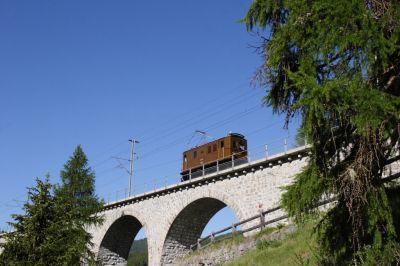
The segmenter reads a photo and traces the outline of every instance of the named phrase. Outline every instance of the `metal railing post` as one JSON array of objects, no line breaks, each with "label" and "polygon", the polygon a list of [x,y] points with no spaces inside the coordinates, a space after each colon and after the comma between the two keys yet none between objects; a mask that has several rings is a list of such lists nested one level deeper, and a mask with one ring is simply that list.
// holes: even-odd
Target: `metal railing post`
[{"label": "metal railing post", "polygon": [[217,174],[219,171],[219,161],[217,159],[217,166],[216,164],[217,168]]},{"label": "metal railing post", "polygon": [[262,230],[265,226],[265,217],[262,211],[260,209],[260,222],[261,228]]},{"label": "metal railing post", "polygon": [[235,224],[232,224],[232,235],[234,235],[238,232],[237,231]]},{"label": "metal railing post", "polygon": [[267,159],[269,155],[268,152],[268,146],[266,143],[265,148],[265,153]]},{"label": "metal railing post", "polygon": [[201,238],[198,238],[197,243],[197,249],[200,249],[201,247],[201,242],[200,244]]},{"label": "metal railing post", "polygon": [[286,155],[287,152],[287,140],[285,137],[284,142],[284,151]]},{"label": "metal railing post", "polygon": [[189,172],[189,180],[191,180],[192,174],[192,169],[190,167]]},{"label": "metal railing post", "polygon": [[205,167],[203,163],[202,168],[202,176],[206,175],[205,174]]}]

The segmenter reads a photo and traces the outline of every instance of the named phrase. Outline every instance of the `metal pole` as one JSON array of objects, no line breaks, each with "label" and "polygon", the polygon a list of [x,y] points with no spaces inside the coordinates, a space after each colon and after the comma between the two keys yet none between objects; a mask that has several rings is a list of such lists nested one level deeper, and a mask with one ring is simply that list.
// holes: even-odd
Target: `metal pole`
[{"label": "metal pole", "polygon": [[284,142],[284,151],[286,154],[287,150],[287,140],[285,137]]},{"label": "metal pole", "polygon": [[134,147],[135,143],[139,143],[140,142],[134,139],[130,139],[129,141],[131,142],[131,153],[130,166],[129,181],[129,185],[128,189],[129,189],[128,195],[129,197],[131,196],[132,186],[133,167],[134,161]]},{"label": "metal pole", "polygon": [[266,157],[267,159],[269,155],[268,152],[268,145],[265,145],[265,151]]},{"label": "metal pole", "polygon": [[260,223],[262,230],[265,226],[265,218],[263,212],[262,214],[262,210],[260,210]]}]

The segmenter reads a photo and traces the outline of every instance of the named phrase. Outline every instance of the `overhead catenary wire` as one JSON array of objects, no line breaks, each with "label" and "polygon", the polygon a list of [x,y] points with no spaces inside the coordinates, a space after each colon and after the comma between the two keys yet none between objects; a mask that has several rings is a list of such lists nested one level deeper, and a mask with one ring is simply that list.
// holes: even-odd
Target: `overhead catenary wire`
[{"label": "overhead catenary wire", "polygon": [[[220,101],[220,97],[226,95],[228,91],[230,96],[240,98],[244,95],[248,95],[249,93],[248,91],[240,93],[240,95],[236,95],[236,94],[231,92],[243,87],[249,82],[246,82],[225,90],[219,94],[215,95],[215,97],[209,100],[207,105],[207,109],[209,109],[210,104],[216,102]],[[197,112],[203,107],[204,107],[204,104],[200,104],[195,107],[192,110],[183,112],[180,114],[171,118],[172,119],[165,120],[161,127],[165,125],[171,126],[171,122],[176,121],[177,116],[180,119],[187,116]],[[103,152],[96,154],[96,157],[107,153],[124,144],[125,140],[116,144],[107,149]],[[151,132],[152,130],[153,129],[148,129],[135,133],[139,136],[144,134],[143,133]],[[189,119],[184,121],[190,121],[193,119]],[[94,166],[98,164],[96,161],[94,165]],[[110,160],[110,158],[107,158],[106,161]],[[105,160],[103,160],[100,163],[101,163]],[[178,123],[181,124],[183,123]]]},{"label": "overhead catenary wire", "polygon": [[[205,128],[205,130],[208,130],[217,128],[227,124],[233,121],[249,114],[262,108],[260,105],[255,105],[248,109],[234,114],[230,116],[212,124],[212,125]],[[178,138],[168,143],[161,146],[159,146],[141,155],[140,157],[143,158],[160,151],[170,148],[172,145],[177,144],[190,137],[190,135],[185,135],[183,136]],[[156,142],[159,140],[165,140],[165,135],[160,135],[159,139],[153,141]],[[105,170],[108,172],[111,171],[117,168],[113,167],[114,168]],[[142,147],[147,145],[143,144],[145,145],[141,145],[141,149]]]},{"label": "overhead catenary wire", "polygon": [[[173,160],[166,162],[160,162],[162,163],[148,165],[145,169],[150,170],[158,167],[167,165],[171,164],[175,164],[181,161],[180,159],[178,160]],[[246,136],[249,136],[259,132],[265,129],[270,128],[278,124],[282,123],[282,121],[277,121],[272,123],[252,131],[246,134]],[[179,176],[181,172],[177,171],[172,172],[163,175],[172,176]],[[110,181],[106,183],[99,186],[99,188],[104,187],[116,181],[114,180],[110,180]],[[278,140],[282,140],[282,137],[278,139],[270,140],[269,143],[272,143],[277,141]],[[256,149],[262,147],[264,147],[264,144],[253,147]],[[137,172],[144,172],[144,168],[136,171]],[[113,169],[107,169],[109,170],[113,170],[116,168],[111,168]]]},{"label": "overhead catenary wire", "polygon": [[[202,113],[202,114],[193,118],[193,117],[182,122],[178,122],[178,126],[168,123],[171,129],[163,131],[163,133],[151,137],[143,138],[141,148],[146,147],[150,143],[154,143],[158,140],[173,135],[178,132],[182,129],[196,124],[219,114],[219,111],[223,110],[227,110],[227,107],[234,107],[241,103],[246,101],[257,95],[257,93],[250,93],[246,92],[236,96],[239,100],[232,101],[232,99],[223,103],[218,106],[218,109],[209,108],[209,104],[207,106],[210,111]],[[111,159],[110,157],[95,163],[93,167],[98,166],[110,161]],[[108,150],[113,150],[122,143],[120,143]],[[169,120],[170,121],[177,120],[175,116],[174,118]],[[242,96],[248,96],[244,98]],[[193,114],[194,112],[188,112]],[[141,134],[135,134],[139,136]]]},{"label": "overhead catenary wire", "polygon": [[[180,172],[173,171],[163,175],[165,178],[153,179],[147,182],[146,181],[140,184],[137,184],[144,190],[138,190],[137,193],[144,193],[149,191],[149,189],[152,190],[158,188],[163,187],[163,181],[165,182],[164,185],[165,187],[167,184],[166,180],[167,182],[166,176],[171,176],[173,182],[169,182],[169,185],[174,184],[180,180]],[[278,138],[280,139],[275,139],[271,141],[274,142],[277,140],[281,142],[279,151],[277,152],[281,152],[286,149],[284,147],[284,143],[286,143],[286,138]],[[264,148],[264,144],[253,147],[254,150],[258,150],[260,148]],[[255,153],[259,156],[264,157],[266,156],[264,152],[264,150],[263,150],[259,153]],[[105,195],[103,195],[109,197],[113,198],[113,193],[109,193]],[[116,190],[122,192],[126,189],[123,189]],[[256,133],[260,129],[253,131],[253,133]],[[250,154],[249,152],[248,158],[250,161]],[[171,180],[171,178],[168,178],[168,180]],[[154,180],[154,183],[150,182]],[[149,186],[152,184],[154,186]],[[118,193],[117,191],[117,195],[118,197]],[[249,150],[246,151],[250,152]],[[122,196],[122,194],[119,195]],[[157,186],[158,183],[158,187]]]},{"label": "overhead catenary wire", "polygon": [[[257,95],[257,92],[247,92],[238,91],[238,93],[234,93],[238,87],[239,88],[246,86],[243,84],[234,88],[230,88],[215,96],[207,100],[207,105],[201,104],[197,106],[203,108],[194,108],[188,111],[185,110],[182,115],[174,116],[170,119],[166,121],[162,124],[171,127],[162,133],[168,133],[168,136],[173,136],[180,129],[174,125],[179,125],[180,128],[184,128],[221,114],[220,111],[234,106]],[[101,156],[117,149],[123,145],[127,141],[123,141],[111,146],[104,151],[96,154],[95,157]],[[150,137],[144,140],[148,146],[149,143],[153,144],[163,138],[165,134],[161,135],[153,134]],[[94,169],[111,161],[111,156],[107,158],[96,162],[90,166]],[[209,110],[199,115],[193,115],[204,109]],[[209,108],[212,103],[219,103],[215,108]],[[223,95],[229,95],[228,100],[224,100]],[[125,152],[118,152],[117,155],[121,155]],[[105,172],[103,171],[97,172],[98,175]],[[108,169],[109,172],[116,170],[115,169]],[[183,118],[187,118],[182,122],[182,118]],[[26,197],[26,194],[20,198]],[[144,144],[141,149],[145,148]],[[149,128],[148,131],[152,132]]]},{"label": "overhead catenary wire", "polygon": [[[207,130],[212,128],[213,129],[217,128],[226,124],[234,120],[242,117],[251,113],[258,109],[259,106],[253,106],[253,107],[249,109],[242,112],[237,113],[216,123],[212,124],[212,126],[206,127]],[[186,135],[173,140],[173,141],[161,146],[155,148],[141,155],[141,158],[145,158],[155,153],[156,152],[162,151],[170,148],[174,145],[178,143],[183,142],[181,141],[190,137],[190,135]],[[116,167],[112,167],[112,168],[102,171],[97,174],[100,174],[106,172],[110,172],[115,170],[118,168]]]}]

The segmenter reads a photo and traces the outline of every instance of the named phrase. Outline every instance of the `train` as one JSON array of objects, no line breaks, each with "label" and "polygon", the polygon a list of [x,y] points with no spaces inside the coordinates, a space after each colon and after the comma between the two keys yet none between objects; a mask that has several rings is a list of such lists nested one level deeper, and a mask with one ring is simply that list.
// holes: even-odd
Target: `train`
[{"label": "train", "polygon": [[227,136],[218,139],[204,144],[190,149],[183,152],[183,158],[181,176],[181,181],[184,181],[217,171],[225,169],[232,166],[232,161],[236,165],[242,163],[247,162],[247,141],[243,135],[236,133],[228,133]]}]

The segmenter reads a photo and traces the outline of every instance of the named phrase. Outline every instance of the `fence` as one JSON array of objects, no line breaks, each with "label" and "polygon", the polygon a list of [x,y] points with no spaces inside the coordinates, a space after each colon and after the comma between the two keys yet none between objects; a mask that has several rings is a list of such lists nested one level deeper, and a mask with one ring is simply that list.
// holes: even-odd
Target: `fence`
[{"label": "fence", "polygon": [[[193,251],[204,248],[217,242],[223,240],[234,237],[234,236],[250,232],[259,229],[264,229],[268,225],[281,221],[288,218],[289,216],[285,214],[275,218],[268,220],[265,219],[265,216],[276,212],[282,210],[282,206],[278,206],[265,211],[259,214],[239,222],[215,232],[212,233],[202,238],[199,238],[196,243],[190,246],[190,249]],[[329,199],[323,200],[314,205],[313,208],[317,208],[332,202],[337,199],[334,197]],[[256,220],[260,222],[255,225],[244,230],[236,230],[240,226]],[[226,236],[218,238],[218,235]]]},{"label": "fence", "polygon": [[[177,173],[174,176],[170,177],[165,176],[160,178],[155,178],[137,185],[132,188],[131,195],[128,195],[128,188],[123,188],[111,193],[102,196],[106,204],[119,201],[142,194],[153,192],[159,189],[165,188],[172,185],[177,184],[182,181],[189,180],[228,169],[251,162],[252,161],[264,158],[267,159],[269,157],[279,153],[286,152],[290,149],[297,146],[293,144],[290,144],[286,138],[279,139],[273,140],[266,144],[255,147],[251,150],[242,151],[241,153],[247,153],[246,155],[240,158],[240,154],[235,154],[225,159],[222,163],[218,161],[209,163],[210,166],[203,165],[200,169],[194,170],[190,169],[188,174],[182,176]],[[304,145],[308,144],[304,140]]]}]

